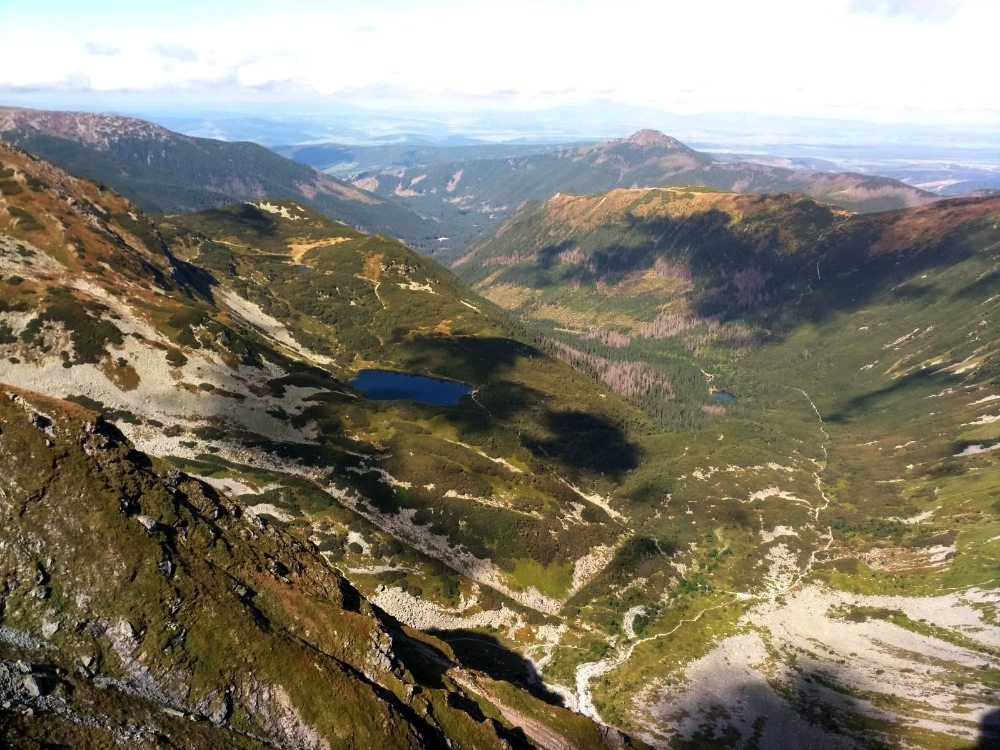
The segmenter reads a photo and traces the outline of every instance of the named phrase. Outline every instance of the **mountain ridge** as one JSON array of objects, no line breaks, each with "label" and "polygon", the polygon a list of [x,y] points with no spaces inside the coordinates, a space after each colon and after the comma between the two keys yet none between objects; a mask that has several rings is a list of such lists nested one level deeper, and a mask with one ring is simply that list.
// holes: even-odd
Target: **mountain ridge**
[{"label": "mountain ridge", "polygon": [[481,159],[360,173],[353,183],[386,197],[393,196],[441,222],[441,231],[448,234],[430,254],[449,264],[478,236],[484,236],[526,202],[546,200],[557,193],[588,195],[619,188],[690,186],[748,194],[793,192],[852,211],[875,212],[931,203],[940,197],[891,179],[855,173],[808,172],[780,166],[718,160],[657,131],[641,130],[630,136],[546,153],[497,159]]},{"label": "mountain ridge", "polygon": [[153,213],[173,213],[205,209],[239,200],[284,197],[302,201],[335,218],[368,230],[388,234],[402,232],[419,240],[426,232],[425,221],[408,210],[334,178],[284,158],[263,147],[249,142],[226,142],[181,135],[144,120],[115,115],[0,107],[0,138],[47,158],[74,174],[108,184],[145,211]]},{"label": "mountain ridge", "polygon": [[[797,192],[853,210],[880,211],[930,202],[938,197],[891,179],[853,173],[806,172],[780,166],[718,160],[658,131],[641,130],[627,137],[555,151],[501,158],[482,158],[365,172],[348,184],[248,142],[231,143],[183,136],[145,121],[119,116],[0,107],[0,136],[38,153],[72,172],[108,183],[146,211],[166,213],[204,209],[236,200],[282,197],[303,201],[330,216],[367,231],[397,236],[424,253],[449,263],[469,242],[528,200],[544,200],[557,192],[588,194],[613,188],[695,184],[738,192]],[[419,159],[418,151],[406,159]]]}]

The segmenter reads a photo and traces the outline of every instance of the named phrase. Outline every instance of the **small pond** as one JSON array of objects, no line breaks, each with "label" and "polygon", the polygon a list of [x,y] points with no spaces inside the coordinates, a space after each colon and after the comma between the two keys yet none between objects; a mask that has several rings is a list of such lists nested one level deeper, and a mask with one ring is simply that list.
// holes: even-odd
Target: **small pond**
[{"label": "small pond", "polygon": [[733,393],[723,390],[711,391],[710,398],[711,400],[717,402],[730,402],[736,399]]},{"label": "small pond", "polygon": [[368,398],[374,400],[413,400],[435,405],[446,406],[456,405],[462,396],[471,392],[472,388],[468,385],[458,381],[438,379],[407,373],[383,370],[366,369],[358,372],[357,376],[349,381],[349,385],[361,392]]}]

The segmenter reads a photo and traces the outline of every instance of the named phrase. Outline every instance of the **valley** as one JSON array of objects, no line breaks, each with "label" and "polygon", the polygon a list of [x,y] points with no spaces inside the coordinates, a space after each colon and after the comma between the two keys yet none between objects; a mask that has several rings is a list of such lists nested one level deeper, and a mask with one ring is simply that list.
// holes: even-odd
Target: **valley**
[{"label": "valley", "polygon": [[[5,459],[21,467],[3,485],[2,510],[12,520],[65,507],[66,517],[4,534],[0,560],[11,592],[0,598],[4,664],[56,653],[67,664],[98,648],[100,669],[58,678],[82,695],[94,679],[114,678],[124,694],[201,718],[190,741],[350,746],[384,735],[387,746],[421,746],[446,740],[468,747],[988,747],[996,733],[1000,700],[997,282],[1000,267],[1000,198],[963,197],[943,201],[887,180],[826,182],[821,201],[802,196],[805,177],[768,170],[784,187],[723,192],[718,186],[633,187],[639,166],[662,183],[664,159],[682,181],[699,169],[722,173],[731,191],[735,176],[670,138],[650,132],[574,151],[507,157],[510,196],[467,217],[489,215],[498,228],[463,246],[420,255],[386,234],[367,234],[280,193],[151,216],[101,183],[78,179],[18,149],[0,143],[0,375]],[[185,569],[161,571],[120,611],[115,597],[133,596],[45,558],[83,560],[82,538],[56,545],[37,529],[131,522],[138,568],[143,554]],[[260,667],[215,663],[199,624],[169,613],[170,595],[225,603],[243,618],[227,650],[264,638],[317,665],[290,674],[258,655]],[[467,385],[470,391],[445,404],[365,397],[355,377],[372,369]],[[334,690],[362,691],[382,729],[349,726],[314,702],[329,673],[346,675]],[[400,177],[414,194],[397,197],[429,216],[431,202],[481,178],[444,166],[421,180]],[[116,459],[95,469],[84,425],[106,424]],[[14,731],[41,737],[68,714],[32,703],[38,721],[19,716]],[[44,599],[31,596],[28,568],[60,569]],[[78,621],[128,622],[110,636],[71,635]],[[195,500],[165,506],[165,475]],[[120,686],[175,681],[170,697]],[[572,195],[576,172],[609,182]],[[143,545],[152,527],[174,540],[157,551]],[[191,648],[156,634],[185,627]],[[121,567],[114,549],[95,544],[99,559]],[[546,178],[525,184],[521,159]],[[96,489],[74,496],[81,469]],[[104,498],[107,508],[82,510],[85,497]],[[229,715],[212,719],[224,693]]]},{"label": "valley", "polygon": [[[697,569],[714,591],[698,597],[701,606],[669,614],[639,640],[625,641],[612,657],[589,667],[596,704],[662,720],[696,746],[756,737],[765,747],[809,738],[823,746],[857,746],[849,726],[880,732],[892,744],[901,733],[919,746],[935,746],[934,731],[973,738],[992,710],[997,633],[991,624],[996,601],[994,474],[987,441],[967,450],[968,430],[992,424],[994,341],[990,311],[997,298],[988,285],[997,264],[996,201],[979,199],[942,203],[908,212],[853,216],[785,196],[753,198],[681,189],[650,189],[580,197],[564,196],[524,209],[487,241],[476,244],[454,267],[478,289],[546,330],[549,351],[588,370],[686,436],[685,451],[670,472],[666,507],[642,518],[645,532],[676,535],[676,521],[712,524],[700,543],[713,548]],[[821,694],[844,712],[832,725],[801,724],[803,707],[815,704]],[[726,549],[737,556],[748,541],[758,546],[756,574],[718,564]],[[913,664],[934,664],[942,678],[918,701],[906,675],[919,672],[922,684],[934,679]],[[677,644],[686,630],[714,646],[698,653]],[[687,667],[666,678],[660,670],[678,656]],[[621,380],[608,377],[617,368],[647,375]],[[700,416],[669,402],[701,402]],[[732,401],[711,401],[718,388],[735,395]],[[886,663],[905,654],[912,664]]]}]

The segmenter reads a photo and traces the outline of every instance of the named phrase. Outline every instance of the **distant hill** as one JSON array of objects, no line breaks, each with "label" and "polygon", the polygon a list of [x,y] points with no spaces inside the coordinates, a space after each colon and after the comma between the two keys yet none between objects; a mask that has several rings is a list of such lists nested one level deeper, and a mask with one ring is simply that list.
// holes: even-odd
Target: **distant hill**
[{"label": "distant hill", "polygon": [[73,174],[107,184],[148,213],[177,213],[201,210],[237,201],[265,197],[295,199],[365,232],[400,236],[418,244],[437,230],[405,207],[372,194],[280,156],[256,143],[230,142],[184,136],[143,120],[124,116],[0,107],[0,138],[48,160]]},{"label": "distant hill", "polygon": [[423,214],[437,219],[447,240],[440,241],[435,256],[448,261],[475,237],[480,236],[527,201],[546,199],[558,193],[586,195],[618,188],[695,185],[742,193],[794,192],[856,212],[873,212],[920,205],[936,200],[937,196],[891,179],[853,173],[815,172],[749,162],[724,161],[688,147],[680,141],[655,131],[641,130],[629,137],[547,153],[501,158],[482,158],[431,163],[401,169],[396,167],[360,174],[354,184],[383,196],[400,198]]},{"label": "distant hill", "polygon": [[275,146],[273,150],[281,155],[336,177],[346,179],[352,179],[361,173],[390,170],[400,170],[434,164],[481,159],[499,159],[527,156],[564,150],[578,144],[524,144],[475,142],[443,145],[438,143],[390,143],[382,145],[351,145],[323,143]]}]

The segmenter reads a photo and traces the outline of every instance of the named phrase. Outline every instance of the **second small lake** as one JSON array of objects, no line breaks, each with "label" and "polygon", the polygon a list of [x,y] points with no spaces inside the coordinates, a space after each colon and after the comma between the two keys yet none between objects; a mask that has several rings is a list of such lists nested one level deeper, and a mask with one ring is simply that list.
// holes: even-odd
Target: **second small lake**
[{"label": "second small lake", "polygon": [[734,394],[724,390],[717,390],[710,393],[710,400],[717,402],[732,402],[735,398]]},{"label": "second small lake", "polygon": [[462,397],[473,390],[470,386],[459,381],[447,380],[394,371],[367,369],[358,372],[357,376],[348,382],[355,389],[362,392],[369,400],[414,400],[434,405],[447,406],[456,405]]}]

